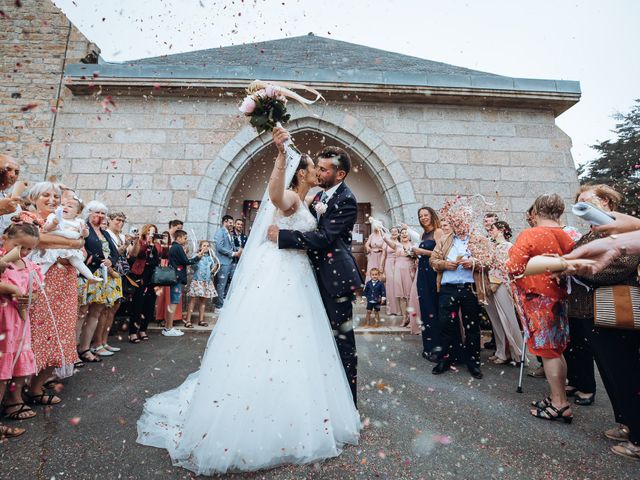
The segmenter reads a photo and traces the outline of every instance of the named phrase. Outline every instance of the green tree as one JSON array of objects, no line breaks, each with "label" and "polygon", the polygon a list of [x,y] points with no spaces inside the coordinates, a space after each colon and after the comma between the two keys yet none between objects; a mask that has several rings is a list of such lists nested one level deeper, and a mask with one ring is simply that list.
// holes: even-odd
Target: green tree
[{"label": "green tree", "polygon": [[616,135],[616,139],[609,140],[590,146],[599,153],[599,157],[577,169],[582,184],[608,184],[624,195],[624,200],[619,211],[633,215],[640,215],[640,99],[638,99],[628,114],[616,114],[613,118],[618,122],[613,131]]}]

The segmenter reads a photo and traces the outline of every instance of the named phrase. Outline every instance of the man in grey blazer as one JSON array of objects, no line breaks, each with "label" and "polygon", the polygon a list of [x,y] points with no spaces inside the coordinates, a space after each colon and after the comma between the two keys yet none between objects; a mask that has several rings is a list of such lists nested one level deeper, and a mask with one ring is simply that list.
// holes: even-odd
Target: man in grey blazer
[{"label": "man in grey blazer", "polygon": [[222,220],[222,225],[215,234],[214,239],[215,247],[217,256],[220,262],[220,266],[216,288],[218,294],[216,306],[222,308],[227,288],[235,267],[234,259],[239,258],[243,249],[236,249],[231,234],[234,224],[233,216],[225,215]]}]

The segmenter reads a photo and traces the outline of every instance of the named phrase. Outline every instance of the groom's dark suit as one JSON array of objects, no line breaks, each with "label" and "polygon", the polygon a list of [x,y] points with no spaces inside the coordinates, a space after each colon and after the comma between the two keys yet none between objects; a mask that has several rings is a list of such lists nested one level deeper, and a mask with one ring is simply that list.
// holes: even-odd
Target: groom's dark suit
[{"label": "groom's dark suit", "polygon": [[[319,219],[316,231],[304,232],[289,230],[279,230],[278,245],[280,249],[303,249],[307,250],[317,276],[321,296],[334,333],[339,353],[353,394],[354,402],[357,402],[357,356],[352,321],[352,302],[354,298],[354,291],[362,286],[363,279],[351,252],[352,232],[357,216],[357,201],[350,189],[343,182],[328,201],[326,211]],[[322,191],[315,197],[310,209],[317,218],[314,206],[320,201]]]}]

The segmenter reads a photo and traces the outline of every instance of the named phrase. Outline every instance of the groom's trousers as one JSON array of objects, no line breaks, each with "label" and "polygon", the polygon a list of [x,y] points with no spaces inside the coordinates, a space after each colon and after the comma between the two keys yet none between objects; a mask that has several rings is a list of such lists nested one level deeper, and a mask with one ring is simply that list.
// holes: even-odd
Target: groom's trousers
[{"label": "groom's trousers", "polygon": [[320,283],[320,291],[323,303],[331,324],[337,347],[351,390],[354,402],[357,409],[357,356],[355,338],[352,319],[353,317],[353,303],[354,298],[352,294],[337,298],[330,296]]}]

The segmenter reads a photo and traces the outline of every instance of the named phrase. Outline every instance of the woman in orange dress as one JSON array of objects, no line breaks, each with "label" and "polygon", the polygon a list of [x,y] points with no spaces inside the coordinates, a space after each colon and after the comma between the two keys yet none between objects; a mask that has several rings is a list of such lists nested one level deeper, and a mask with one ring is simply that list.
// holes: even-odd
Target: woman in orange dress
[{"label": "woman in orange dress", "polygon": [[[532,404],[535,408],[529,413],[538,418],[552,420],[560,419],[569,424],[573,418],[570,405],[567,399],[565,389],[567,374],[567,366],[563,353],[569,340],[569,332],[567,312],[567,301],[568,295],[566,282],[557,280],[549,273],[521,277],[515,281],[516,293],[522,308],[525,326],[529,334],[528,347],[531,353],[542,358],[544,371],[551,390],[551,395],[543,400]],[[547,254],[564,255],[573,250],[574,242],[562,228],[560,218],[564,211],[564,203],[561,197],[556,194],[538,196],[532,207],[532,216],[536,226],[522,232],[509,252],[509,260],[506,266],[509,273],[515,276],[523,274],[530,257]]]},{"label": "woman in orange dress", "polygon": [[[37,296],[29,311],[32,334],[32,348],[36,361],[36,376],[32,378],[29,387],[24,396],[33,404],[52,405],[60,403],[61,399],[52,392],[48,392],[44,387],[45,382],[55,374],[59,378],[72,376],[74,365],[78,360],[75,333],[78,305],[77,282],[77,270],[65,259],[60,259],[47,272],[44,278],[44,291]],[[55,212],[61,201],[61,190],[58,185],[48,182],[39,182],[30,187],[23,195],[35,206],[36,214],[43,225],[48,215]],[[83,248],[84,239],[70,239],[46,233],[41,233],[38,248]]]}]

